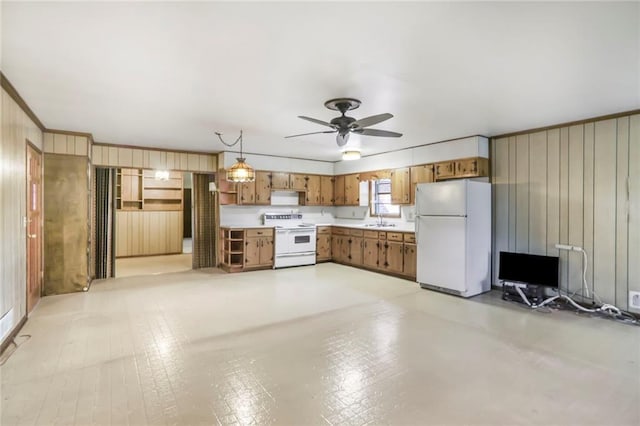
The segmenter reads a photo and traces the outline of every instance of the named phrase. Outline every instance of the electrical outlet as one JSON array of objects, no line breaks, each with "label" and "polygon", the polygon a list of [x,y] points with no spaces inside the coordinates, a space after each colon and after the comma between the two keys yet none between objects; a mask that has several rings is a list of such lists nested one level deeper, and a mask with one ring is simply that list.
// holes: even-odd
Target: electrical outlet
[{"label": "electrical outlet", "polygon": [[640,309],[640,291],[629,291],[629,307],[632,308],[636,309]]}]

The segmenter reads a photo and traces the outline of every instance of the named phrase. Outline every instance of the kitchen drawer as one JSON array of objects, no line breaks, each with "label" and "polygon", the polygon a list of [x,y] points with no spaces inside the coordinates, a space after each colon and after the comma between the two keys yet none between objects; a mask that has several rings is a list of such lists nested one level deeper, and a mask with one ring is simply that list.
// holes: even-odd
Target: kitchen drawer
[{"label": "kitchen drawer", "polygon": [[387,240],[392,241],[403,241],[403,234],[399,232],[387,232]]},{"label": "kitchen drawer", "polygon": [[354,236],[358,236],[362,237],[363,235],[363,230],[357,230],[351,229],[349,235]]},{"label": "kitchen drawer", "polygon": [[366,238],[369,238],[378,239],[378,236],[379,232],[377,231],[364,230],[363,232],[363,236]]},{"label": "kitchen drawer", "polygon": [[332,234],[337,235],[349,235],[349,229],[345,228],[337,227],[332,227]]},{"label": "kitchen drawer", "polygon": [[385,240],[387,239],[387,235],[386,234],[388,233],[384,232],[380,231],[379,233],[378,231],[378,238],[381,240]]},{"label": "kitchen drawer", "polygon": [[327,226],[320,226],[322,227],[317,227],[317,234],[330,234],[331,232],[331,227]]},{"label": "kitchen drawer", "polygon": [[246,237],[256,237],[273,236],[273,228],[255,228],[253,229],[246,229],[245,234]]},{"label": "kitchen drawer", "polygon": [[404,236],[404,242],[406,243],[410,243],[414,244],[416,243],[415,234],[413,233],[405,233]]}]

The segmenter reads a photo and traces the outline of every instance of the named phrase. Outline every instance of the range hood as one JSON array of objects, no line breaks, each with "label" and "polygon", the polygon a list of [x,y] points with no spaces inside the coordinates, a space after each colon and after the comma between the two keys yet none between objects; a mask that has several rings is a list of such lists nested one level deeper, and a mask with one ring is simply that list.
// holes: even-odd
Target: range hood
[{"label": "range hood", "polygon": [[294,191],[278,190],[273,190],[271,193],[271,205],[276,205],[289,206],[300,205],[299,200],[299,192]]}]

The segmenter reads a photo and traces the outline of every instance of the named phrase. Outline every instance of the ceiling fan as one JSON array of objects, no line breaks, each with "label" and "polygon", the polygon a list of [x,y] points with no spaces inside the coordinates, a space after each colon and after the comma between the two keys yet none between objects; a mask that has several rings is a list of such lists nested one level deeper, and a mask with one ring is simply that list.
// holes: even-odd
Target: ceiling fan
[{"label": "ceiling fan", "polygon": [[289,138],[316,134],[331,133],[336,133],[336,139],[338,146],[342,147],[348,142],[349,136],[352,133],[369,136],[388,137],[402,137],[401,133],[377,129],[366,128],[387,120],[394,116],[389,113],[385,113],[367,117],[357,120],[354,118],[345,115],[347,111],[358,108],[362,104],[360,100],[352,98],[338,98],[329,100],[324,103],[325,107],[332,110],[339,111],[342,115],[333,119],[329,122],[305,116],[297,116],[300,118],[318,124],[332,128],[331,130],[300,134],[287,136],[284,138]]}]

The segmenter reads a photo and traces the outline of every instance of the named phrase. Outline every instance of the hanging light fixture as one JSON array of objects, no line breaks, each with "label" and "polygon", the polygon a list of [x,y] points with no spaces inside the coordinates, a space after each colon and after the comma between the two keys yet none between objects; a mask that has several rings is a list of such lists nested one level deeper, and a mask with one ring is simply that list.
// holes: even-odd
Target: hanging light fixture
[{"label": "hanging light fixture", "polygon": [[215,133],[223,144],[228,147],[234,147],[239,141],[240,145],[240,157],[236,158],[237,162],[230,167],[226,172],[226,180],[232,182],[253,182],[255,179],[255,170],[248,164],[244,161],[246,160],[243,156],[243,150],[242,129],[240,135],[236,140],[236,141],[230,144],[225,142],[222,138],[222,134],[218,132]]},{"label": "hanging light fixture", "polygon": [[361,152],[356,150],[348,150],[342,152],[342,160],[344,161],[348,161],[357,160],[361,158]]}]

